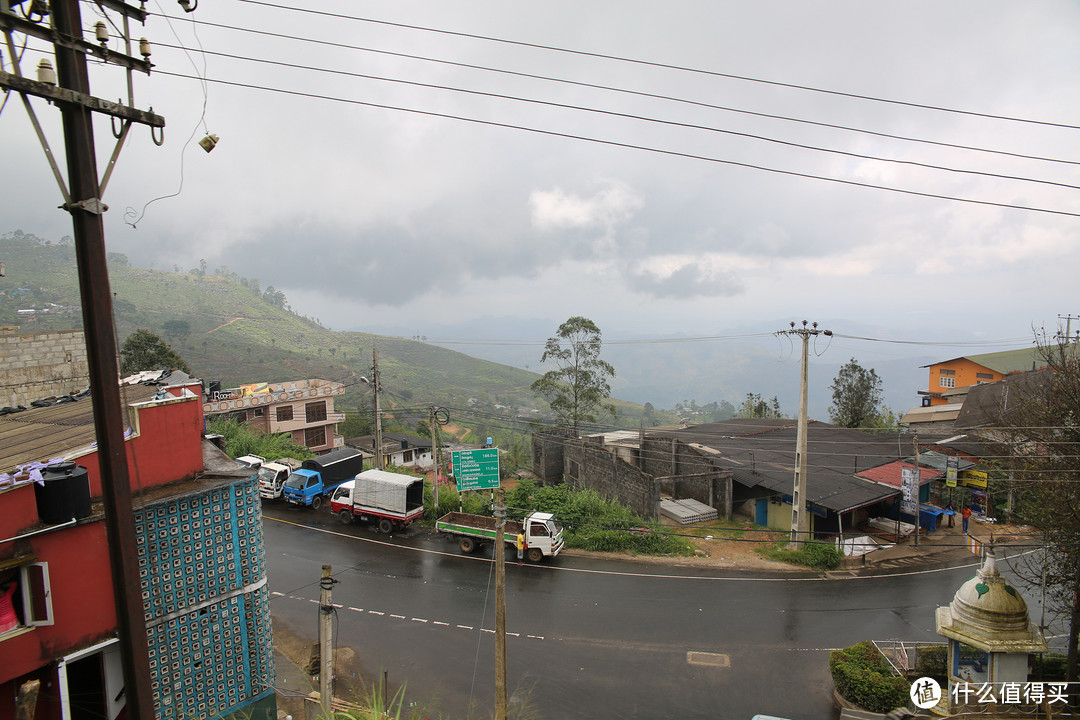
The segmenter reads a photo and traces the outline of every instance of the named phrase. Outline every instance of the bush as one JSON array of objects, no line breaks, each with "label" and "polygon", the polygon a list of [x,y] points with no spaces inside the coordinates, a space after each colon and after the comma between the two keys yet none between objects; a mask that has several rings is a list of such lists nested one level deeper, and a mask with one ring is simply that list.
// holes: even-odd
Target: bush
[{"label": "bush", "polygon": [[947,680],[947,645],[919,646],[918,657],[914,670],[915,677],[930,677],[936,679],[942,684]]},{"label": "bush", "polygon": [[884,713],[907,705],[910,695],[910,683],[904,678],[895,676],[887,661],[871,643],[865,641],[845,649],[831,652],[829,662],[830,670],[837,692],[847,700],[871,712]]}]

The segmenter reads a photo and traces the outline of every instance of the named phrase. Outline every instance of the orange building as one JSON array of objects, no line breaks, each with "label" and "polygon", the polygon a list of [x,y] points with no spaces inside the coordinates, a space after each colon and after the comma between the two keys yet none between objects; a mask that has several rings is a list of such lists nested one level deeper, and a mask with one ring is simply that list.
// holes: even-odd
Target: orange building
[{"label": "orange building", "polygon": [[1044,365],[1037,347],[1016,350],[959,357],[926,366],[929,370],[928,389],[918,391],[923,396],[922,407],[930,407],[960,402],[966,393],[963,389],[976,385],[1000,381],[1008,375],[1035,370]]}]

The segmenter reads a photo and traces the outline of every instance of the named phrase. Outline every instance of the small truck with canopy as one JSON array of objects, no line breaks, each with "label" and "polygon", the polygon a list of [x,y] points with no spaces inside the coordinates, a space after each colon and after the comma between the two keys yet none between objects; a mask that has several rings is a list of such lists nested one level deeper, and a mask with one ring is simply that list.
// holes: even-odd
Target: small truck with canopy
[{"label": "small truck with canopy", "polygon": [[376,523],[380,532],[389,533],[406,527],[422,516],[424,511],[424,480],[418,477],[375,469],[370,469],[357,474],[355,478],[338,486],[331,499],[331,512],[338,516],[343,524],[349,524],[355,521]]}]

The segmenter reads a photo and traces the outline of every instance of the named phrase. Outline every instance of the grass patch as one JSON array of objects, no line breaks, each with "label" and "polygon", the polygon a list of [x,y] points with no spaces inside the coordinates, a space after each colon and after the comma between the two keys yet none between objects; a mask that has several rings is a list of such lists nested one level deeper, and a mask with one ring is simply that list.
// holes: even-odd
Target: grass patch
[{"label": "grass patch", "polygon": [[832,570],[839,567],[842,557],[841,553],[831,544],[816,542],[805,543],[800,549],[792,550],[787,548],[787,541],[779,541],[759,546],[754,550],[767,559],[808,567],[819,570]]}]

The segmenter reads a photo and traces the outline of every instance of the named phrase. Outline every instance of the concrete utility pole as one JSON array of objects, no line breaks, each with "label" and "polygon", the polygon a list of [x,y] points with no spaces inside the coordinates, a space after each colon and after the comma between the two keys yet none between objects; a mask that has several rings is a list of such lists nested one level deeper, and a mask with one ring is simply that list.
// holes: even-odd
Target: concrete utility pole
[{"label": "concrete utility pole", "polygon": [[506,518],[503,487],[498,487],[497,492],[497,503],[494,509],[494,515],[496,519],[496,537],[493,551],[496,565],[496,602],[495,695],[495,711],[494,720],[506,720],[508,711],[506,644],[505,571],[505,546],[504,537]]},{"label": "concrete utility pole", "polygon": [[333,682],[333,651],[332,638],[334,609],[331,598],[333,584],[337,581],[332,578],[331,565],[323,564],[320,582],[320,624],[319,628],[320,650],[320,697],[321,713],[323,718],[332,718]]},{"label": "concrete utility pole", "polygon": [[380,384],[378,364],[378,353],[377,349],[373,349],[373,389],[374,393],[375,451],[375,464],[376,468],[381,470],[384,466],[383,459],[382,436],[381,410],[380,405]]},{"label": "concrete utility pole", "polygon": [[[1066,330],[1064,336],[1064,342],[1067,343],[1080,341],[1080,339],[1072,337],[1071,327],[1072,319],[1080,320],[1080,316],[1073,316],[1070,314],[1063,316],[1059,314],[1058,317],[1059,320],[1066,320]],[[1057,335],[1060,340],[1061,338],[1060,330]]]},{"label": "concrete utility pole", "polygon": [[796,549],[809,539],[810,525],[806,505],[807,439],[808,417],[808,353],[809,337],[821,334],[832,336],[831,330],[818,330],[816,321],[808,328],[808,322],[804,319],[802,328],[796,328],[795,323],[790,323],[791,329],[777,332],[776,334],[793,335],[801,337],[802,343],[800,404],[798,422],[792,509],[792,518],[789,548]]},{"label": "concrete utility pole", "polygon": [[[119,0],[112,0],[99,8],[121,15],[123,50],[107,48],[110,36],[103,22],[96,46],[84,41],[79,0],[53,0],[43,11],[35,4],[25,18],[13,9],[25,0],[0,0],[0,28],[4,33],[14,74],[0,70],[0,88],[19,92],[64,198],[62,208],[72,215],[96,437],[101,478],[107,538],[125,688],[126,709],[131,720],[153,720],[154,714],[147,636],[141,590],[129,471],[124,436],[125,419],[118,379],[117,342],[112,316],[112,297],[108,277],[102,213],[107,210],[101,194],[132,122],[163,128],[164,119],[149,112],[137,111],[133,106],[131,72],[150,72],[149,43],[140,42],[141,60],[130,56],[129,18],[144,23],[148,12]],[[86,55],[91,53],[107,63],[126,67],[128,75],[128,106],[91,96]],[[68,184],[64,181],[28,97],[43,97],[60,107],[66,150]],[[105,179],[99,184],[91,113],[102,112],[120,120],[121,128]],[[37,82],[22,75],[13,37],[16,32],[53,45],[56,64],[55,76],[44,59],[39,66]],[[52,27],[43,17],[51,10]]]}]

